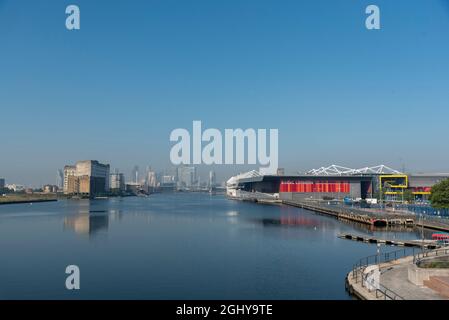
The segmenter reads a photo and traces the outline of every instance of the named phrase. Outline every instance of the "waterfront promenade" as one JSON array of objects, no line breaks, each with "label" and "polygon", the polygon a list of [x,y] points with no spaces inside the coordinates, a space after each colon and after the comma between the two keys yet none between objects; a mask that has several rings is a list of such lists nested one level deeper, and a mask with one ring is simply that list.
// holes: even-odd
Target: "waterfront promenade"
[{"label": "waterfront promenade", "polygon": [[[433,258],[449,257],[449,248],[444,249],[432,250],[427,251],[423,254],[416,254],[403,257],[376,264],[356,265],[352,271],[347,275],[346,282],[347,290],[356,297],[363,300],[449,300],[449,296],[444,294],[449,288],[449,282],[440,281],[441,278],[430,276],[430,280],[427,273],[429,269],[417,268],[417,261],[425,257],[426,259]],[[366,270],[379,270],[379,278],[375,281],[370,280],[370,271]],[[440,269],[436,272],[449,275],[449,269]],[[424,275],[416,276],[419,272],[424,273]],[[448,278],[444,276],[442,279]],[[438,282],[435,286],[436,281]]]}]

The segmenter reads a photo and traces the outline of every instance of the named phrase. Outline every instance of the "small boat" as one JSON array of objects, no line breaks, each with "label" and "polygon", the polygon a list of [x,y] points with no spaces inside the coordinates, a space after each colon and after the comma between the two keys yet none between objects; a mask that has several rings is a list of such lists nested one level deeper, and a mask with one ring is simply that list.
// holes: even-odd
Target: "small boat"
[{"label": "small boat", "polygon": [[432,239],[438,241],[436,242],[445,243],[449,243],[449,233],[445,233],[441,232],[442,233],[436,233],[432,234]]}]

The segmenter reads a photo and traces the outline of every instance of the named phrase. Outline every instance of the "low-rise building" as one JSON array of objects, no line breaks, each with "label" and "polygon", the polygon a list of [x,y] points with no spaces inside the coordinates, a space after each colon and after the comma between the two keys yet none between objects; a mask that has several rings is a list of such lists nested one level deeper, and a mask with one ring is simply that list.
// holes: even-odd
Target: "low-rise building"
[{"label": "low-rise building", "polygon": [[6,188],[11,190],[15,192],[23,192],[25,191],[25,187],[23,185],[15,184],[9,184],[5,186]]},{"label": "low-rise building", "polygon": [[42,189],[42,192],[47,194],[50,193],[57,193],[59,188],[57,187],[59,186],[53,185],[44,185]]}]

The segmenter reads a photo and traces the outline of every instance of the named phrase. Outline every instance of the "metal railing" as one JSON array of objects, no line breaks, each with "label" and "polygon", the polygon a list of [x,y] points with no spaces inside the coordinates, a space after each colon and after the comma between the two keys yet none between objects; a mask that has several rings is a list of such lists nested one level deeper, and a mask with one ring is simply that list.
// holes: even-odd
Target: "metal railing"
[{"label": "metal railing", "polygon": [[276,195],[266,193],[258,192],[251,192],[240,190],[238,190],[236,196],[236,198],[243,200],[260,200],[258,199],[265,200],[275,200],[279,198],[275,196]]},{"label": "metal railing", "polygon": [[[405,249],[397,250],[392,252],[388,252],[371,255],[361,259],[355,264],[353,265],[352,276],[353,280],[357,283],[361,280],[361,286],[365,288],[365,283],[369,277],[373,274],[374,270],[369,273],[364,274],[365,269],[370,265],[374,265],[394,261],[406,257],[411,256],[415,257],[417,249],[413,248],[403,248]],[[386,300],[404,300],[404,298],[392,290],[378,283],[376,285],[375,292],[376,298],[382,297]]]},{"label": "metal railing", "polygon": [[387,288],[386,288],[379,284],[379,286],[382,288],[377,288],[376,291],[376,298],[379,298],[379,294],[383,295],[385,301],[386,300],[405,300],[404,298],[393,291]]},{"label": "metal railing", "polygon": [[331,201],[311,199],[304,199],[300,200],[296,199],[288,200],[289,201],[304,206],[327,210],[331,211],[337,214],[354,214],[362,216],[370,217],[374,217],[376,215],[371,212],[359,208],[344,206],[339,203],[335,203]]},{"label": "metal railing", "polygon": [[[415,251],[422,250],[413,247],[411,248],[405,248],[391,252],[386,252],[368,256],[359,260],[356,264],[353,265],[353,277],[356,277],[355,271],[363,269],[370,265],[384,263],[393,261],[404,257],[411,256],[411,255],[415,256]],[[357,283],[357,278],[356,281]]]},{"label": "metal railing", "polygon": [[[449,254],[449,247],[442,247],[444,248],[434,249],[406,248],[396,251],[373,255],[360,259],[357,263],[353,265],[352,274],[352,278],[357,283],[361,280],[361,286],[365,288],[365,283],[370,276],[376,271],[374,270],[366,274],[364,272],[369,265],[374,265],[394,261],[401,258],[413,256],[413,263],[417,263],[424,258],[441,255],[445,255]],[[375,292],[376,298],[382,297],[386,300],[404,300],[404,298],[392,290],[385,287],[378,282]]]},{"label": "metal railing", "polygon": [[428,250],[423,250],[419,251],[415,254],[413,254],[413,262],[416,263],[417,263],[424,258],[441,255],[445,255],[449,254],[449,246],[446,246],[438,249]]},{"label": "metal railing", "polygon": [[[382,297],[383,297],[384,300],[404,300],[404,298],[392,290],[387,288],[380,284],[380,282],[376,283],[374,281],[370,281],[367,279],[375,273],[373,272],[379,271],[380,273],[380,270],[373,270],[368,273],[364,274],[362,270],[362,272],[361,278],[362,277],[361,287],[365,287],[365,282],[370,282],[372,287],[375,287],[375,294],[378,299]],[[368,288],[366,289],[370,292],[372,292],[372,289]]]}]

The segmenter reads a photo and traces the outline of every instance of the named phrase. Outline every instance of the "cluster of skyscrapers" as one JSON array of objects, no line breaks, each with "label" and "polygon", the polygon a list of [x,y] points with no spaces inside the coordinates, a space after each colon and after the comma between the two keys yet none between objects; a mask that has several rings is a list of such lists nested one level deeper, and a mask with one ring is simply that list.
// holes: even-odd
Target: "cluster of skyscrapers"
[{"label": "cluster of skyscrapers", "polygon": [[216,177],[214,172],[210,170],[209,177],[209,181],[201,183],[195,167],[191,166],[180,166],[171,174],[162,173],[158,174],[149,167],[147,167],[144,176],[139,175],[139,167],[136,166],[132,169],[130,181],[125,182],[125,176],[117,170],[110,174],[110,164],[103,164],[95,160],[87,160],[85,161],[79,161],[74,165],[66,165],[63,171],[58,169],[57,178],[57,183],[66,195],[95,196],[114,194],[118,195],[123,194],[147,194],[159,191],[184,190],[197,190],[203,188],[214,188],[216,185]]},{"label": "cluster of skyscrapers", "polygon": [[209,188],[210,189],[216,187],[216,176],[214,171],[209,171],[209,180],[207,181],[201,182],[200,177],[197,172],[196,167],[192,166],[179,166],[177,169],[177,189],[184,190],[193,190],[205,188]]}]

